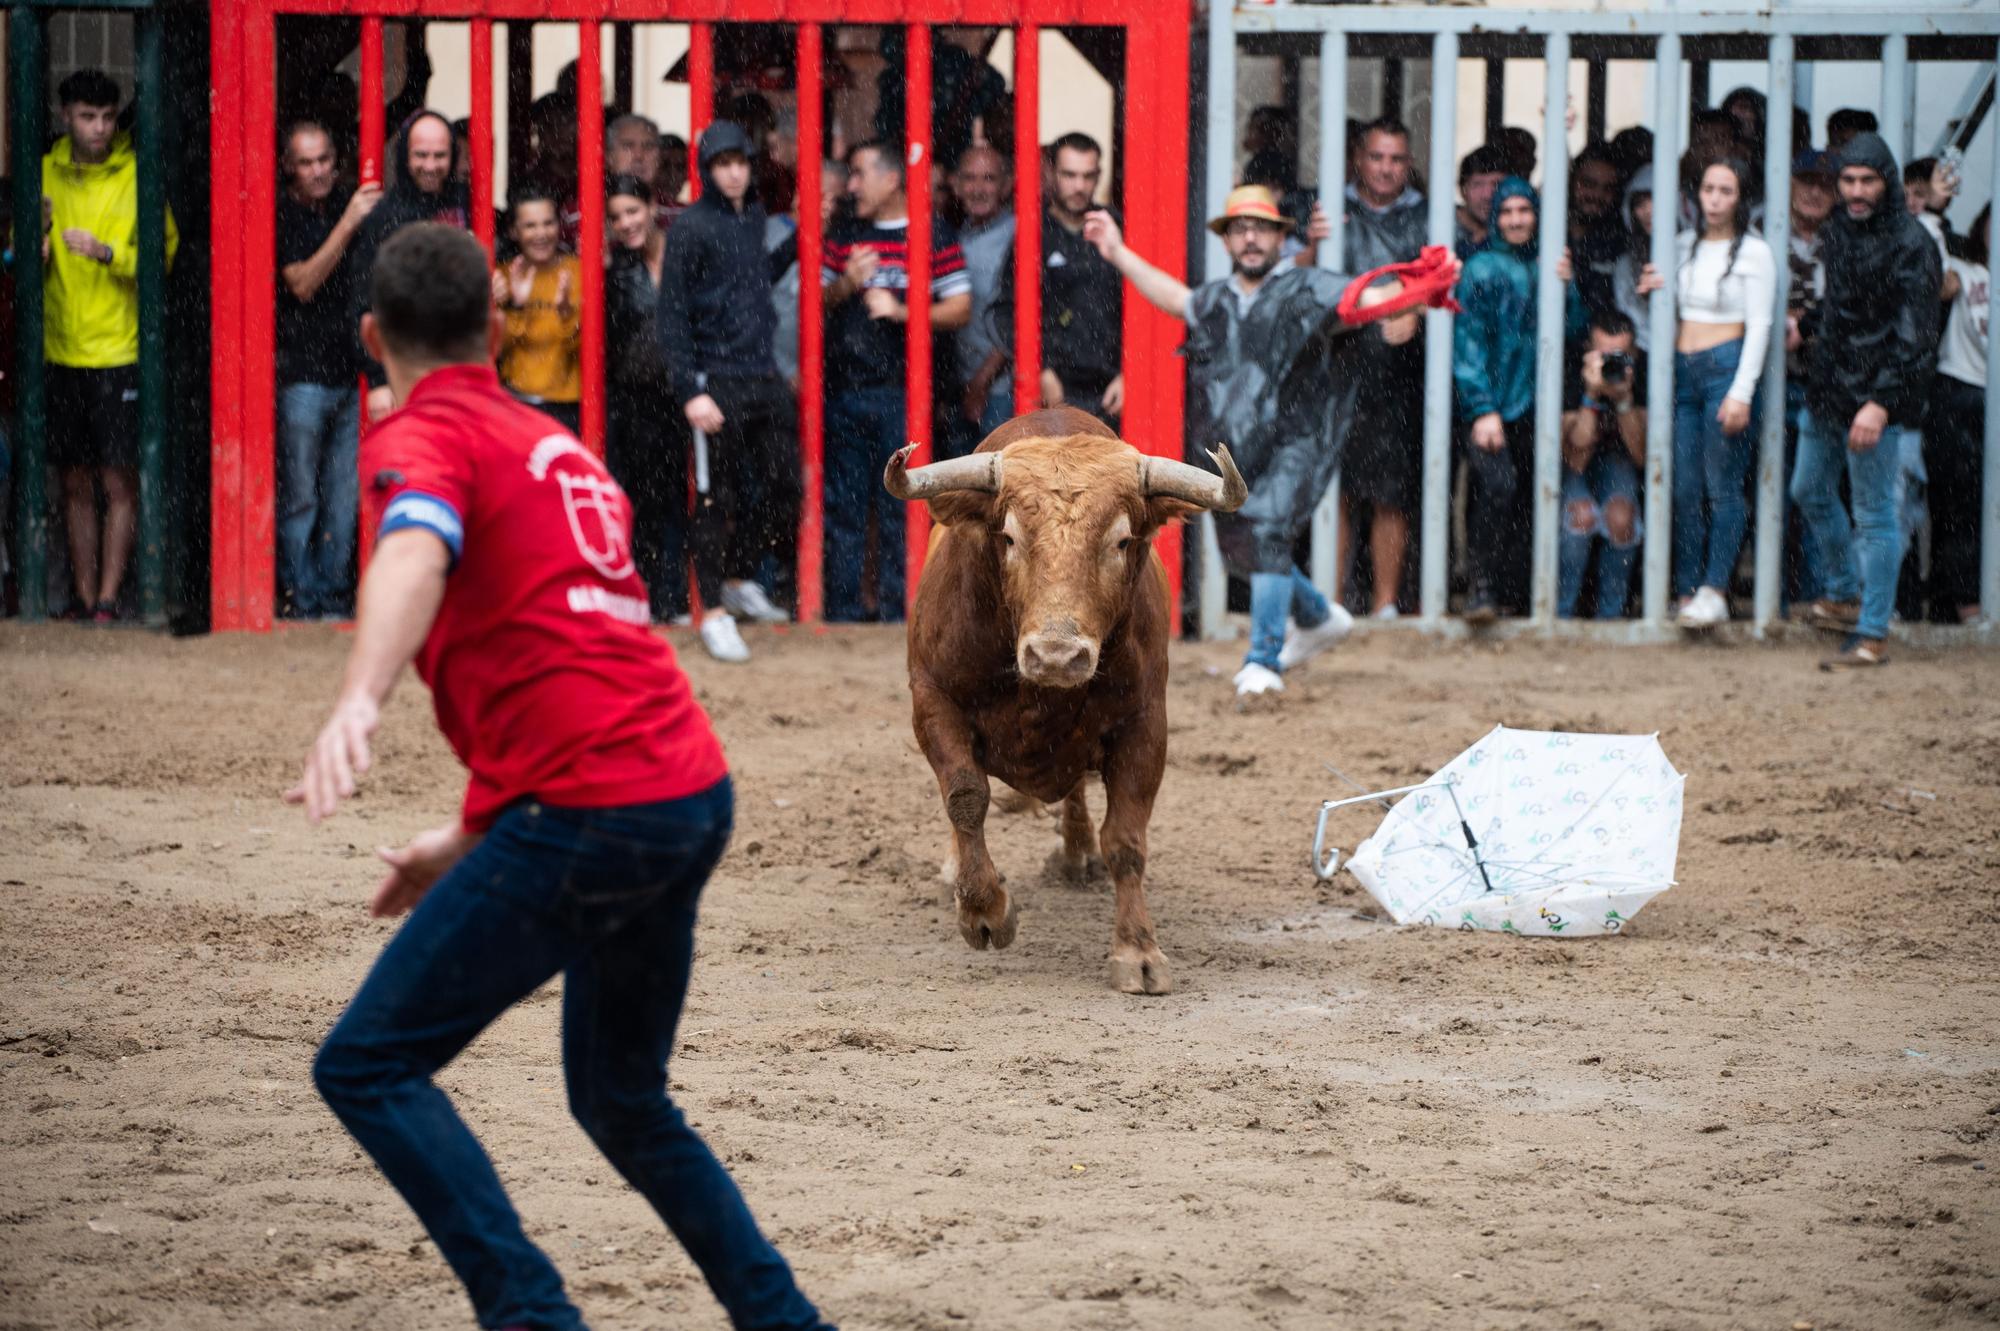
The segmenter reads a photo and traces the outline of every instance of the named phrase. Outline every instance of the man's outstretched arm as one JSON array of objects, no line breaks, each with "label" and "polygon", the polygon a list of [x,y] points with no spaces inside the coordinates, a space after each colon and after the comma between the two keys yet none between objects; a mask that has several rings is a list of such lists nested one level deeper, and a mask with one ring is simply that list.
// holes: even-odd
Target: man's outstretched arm
[{"label": "man's outstretched arm", "polygon": [[370,740],[379,723],[380,709],[400,675],[425,641],[442,600],[453,555],[444,538],[426,527],[409,527],[388,533],[377,542],[361,587],[357,633],[334,709],[306,757],[300,783],[286,794],[288,802],[304,804],[308,819],[315,823],[333,814],[340,800],[355,793],[357,776],[371,766]]},{"label": "man's outstretched arm", "polygon": [[1102,257],[1122,274],[1148,302],[1161,311],[1177,319],[1185,319],[1190,289],[1185,283],[1159,269],[1125,246],[1120,227],[1107,211],[1100,209],[1087,213],[1083,235],[1095,246]]}]

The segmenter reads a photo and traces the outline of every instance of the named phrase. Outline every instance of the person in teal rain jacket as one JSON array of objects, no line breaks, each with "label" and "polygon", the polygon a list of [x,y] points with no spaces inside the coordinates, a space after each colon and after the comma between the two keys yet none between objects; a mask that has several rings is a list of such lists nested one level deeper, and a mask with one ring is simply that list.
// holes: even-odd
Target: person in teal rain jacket
[{"label": "person in teal rain jacket", "polygon": [[[1509,175],[1493,193],[1488,240],[1466,263],[1456,294],[1463,308],[1454,327],[1453,369],[1457,414],[1465,445],[1470,482],[1467,542],[1471,581],[1464,614],[1469,623],[1488,623],[1497,618],[1501,607],[1526,608],[1532,515],[1537,319],[1538,194],[1524,178]],[[1565,284],[1565,339],[1581,338],[1588,320],[1564,250],[1556,271]]]}]

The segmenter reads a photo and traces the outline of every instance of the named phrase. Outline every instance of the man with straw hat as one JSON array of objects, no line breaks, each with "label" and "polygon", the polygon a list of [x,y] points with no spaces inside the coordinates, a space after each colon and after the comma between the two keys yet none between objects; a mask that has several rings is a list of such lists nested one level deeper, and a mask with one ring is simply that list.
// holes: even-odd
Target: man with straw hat
[{"label": "man with straw hat", "polygon": [[[1221,237],[1232,262],[1230,275],[1193,289],[1125,247],[1119,225],[1104,211],[1091,213],[1085,234],[1148,302],[1187,323],[1190,385],[1187,438],[1198,445],[1227,442],[1250,486],[1250,497],[1238,513],[1215,516],[1223,555],[1232,570],[1249,576],[1252,594],[1250,650],[1235,680],[1239,701],[1283,691],[1283,672],[1342,640],[1351,627],[1351,615],[1315,589],[1293,560],[1293,547],[1340,463],[1360,384],[1359,337],[1380,337],[1392,346],[1408,342],[1417,333],[1420,305],[1448,305],[1459,262],[1442,246],[1426,250],[1419,260],[1354,278],[1280,260],[1282,242],[1294,225],[1265,186],[1235,188],[1208,229]],[[1316,205],[1308,233],[1316,244],[1328,234],[1326,219]],[[1379,318],[1379,332],[1360,327]]]}]

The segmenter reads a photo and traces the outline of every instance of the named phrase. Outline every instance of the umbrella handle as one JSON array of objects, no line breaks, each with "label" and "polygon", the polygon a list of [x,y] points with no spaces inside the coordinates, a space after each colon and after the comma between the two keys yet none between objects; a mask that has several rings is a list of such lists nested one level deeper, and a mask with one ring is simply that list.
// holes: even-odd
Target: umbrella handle
[{"label": "umbrella handle", "polygon": [[1313,847],[1313,867],[1316,874],[1321,880],[1331,880],[1337,872],[1340,864],[1341,852],[1336,845],[1328,855],[1325,846],[1329,816],[1338,805],[1335,801],[1322,804],[1317,824]]}]

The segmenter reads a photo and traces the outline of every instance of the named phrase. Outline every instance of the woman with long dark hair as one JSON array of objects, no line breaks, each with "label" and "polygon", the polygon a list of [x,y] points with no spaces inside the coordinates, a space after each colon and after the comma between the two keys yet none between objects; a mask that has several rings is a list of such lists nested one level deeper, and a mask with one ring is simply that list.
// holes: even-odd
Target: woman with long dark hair
[{"label": "woman with long dark hair", "polygon": [[[1677,621],[1683,628],[1710,629],[1730,618],[1726,592],[1748,525],[1747,481],[1755,449],[1758,390],[1774,318],[1775,262],[1766,241],[1749,230],[1748,169],[1738,161],[1712,161],[1700,172],[1698,193],[1699,229],[1677,235],[1676,303],[1679,325],[1676,339],[1672,541],[1673,585],[1679,604]],[[1640,283],[1641,294],[1662,288],[1665,281],[1649,264]]]}]

